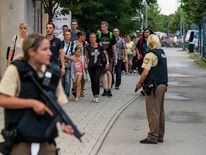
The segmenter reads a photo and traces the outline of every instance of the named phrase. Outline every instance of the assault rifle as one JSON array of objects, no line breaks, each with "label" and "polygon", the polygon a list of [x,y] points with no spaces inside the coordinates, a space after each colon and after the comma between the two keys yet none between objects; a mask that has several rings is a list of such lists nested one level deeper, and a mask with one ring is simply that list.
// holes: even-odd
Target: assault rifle
[{"label": "assault rifle", "polygon": [[69,117],[63,109],[57,102],[57,98],[56,97],[52,92],[44,90],[40,84],[37,81],[34,77],[32,71],[28,72],[26,76],[30,77],[30,78],[34,83],[37,87],[41,93],[42,94],[42,98],[45,104],[51,109],[54,114],[55,120],[54,120],[52,125],[49,126],[46,132],[46,135],[50,133],[56,125],[57,122],[62,122],[66,124],[71,126],[73,130],[73,135],[81,142],[82,142],[81,137],[85,134],[80,132],[76,126]]}]

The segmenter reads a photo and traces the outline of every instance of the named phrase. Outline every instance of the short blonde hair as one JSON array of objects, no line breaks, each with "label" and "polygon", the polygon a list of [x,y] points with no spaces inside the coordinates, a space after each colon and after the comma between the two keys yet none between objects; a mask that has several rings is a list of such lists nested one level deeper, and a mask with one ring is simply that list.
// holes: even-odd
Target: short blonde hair
[{"label": "short blonde hair", "polygon": [[28,35],[23,42],[22,47],[24,55],[24,59],[27,60],[29,60],[29,49],[32,48],[35,52],[37,49],[41,44],[44,39],[47,39],[43,36],[35,33],[31,33],[33,34]]},{"label": "short blonde hair", "polygon": [[147,46],[151,49],[156,49],[160,47],[160,40],[158,36],[154,34],[153,34],[149,35],[149,36],[147,40]]},{"label": "short blonde hair", "polygon": [[28,27],[25,23],[21,23],[19,26],[19,29],[24,28],[28,29]]}]

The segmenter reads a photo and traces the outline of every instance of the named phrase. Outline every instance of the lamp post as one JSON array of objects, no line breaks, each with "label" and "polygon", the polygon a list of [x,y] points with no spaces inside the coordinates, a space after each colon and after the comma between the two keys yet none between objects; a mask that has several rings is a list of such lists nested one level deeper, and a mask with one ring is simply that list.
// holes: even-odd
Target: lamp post
[{"label": "lamp post", "polygon": [[144,8],[144,15],[145,13],[144,17],[145,15],[144,23],[144,27],[148,27],[148,10],[147,1],[145,0],[142,1]]},{"label": "lamp post", "polygon": [[186,26],[185,22],[182,17],[183,16],[182,5],[182,0],[179,0],[180,6],[180,10],[181,14],[180,19],[180,32],[182,36],[183,40],[183,50],[186,50],[186,45],[185,41],[186,33]]}]

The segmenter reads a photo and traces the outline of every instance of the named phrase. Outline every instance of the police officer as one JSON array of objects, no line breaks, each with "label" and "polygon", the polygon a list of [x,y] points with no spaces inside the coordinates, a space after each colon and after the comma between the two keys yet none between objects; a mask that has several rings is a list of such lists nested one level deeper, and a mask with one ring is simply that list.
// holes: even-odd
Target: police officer
[{"label": "police officer", "polygon": [[137,82],[136,89],[140,89],[143,85],[143,90],[145,91],[146,95],[146,110],[148,119],[149,127],[150,130],[146,139],[141,140],[140,143],[147,144],[156,144],[159,142],[163,142],[164,138],[165,128],[165,122],[164,103],[165,93],[167,89],[168,78],[167,65],[167,59],[166,55],[162,49],[160,49],[160,42],[159,37],[153,34],[148,37],[147,44],[150,49],[149,53],[146,54],[143,61],[143,66],[142,64],[143,71],[141,75],[139,80]]},{"label": "police officer", "polygon": [[[56,153],[55,139],[58,135],[57,129],[56,127],[52,130],[52,134],[48,135],[48,137],[36,137],[41,130],[44,124],[34,125],[34,121],[31,117],[25,118],[24,116],[27,114],[32,116],[36,116],[40,120],[44,119],[47,123],[50,119],[53,114],[51,110],[44,104],[41,98],[41,94],[36,87],[30,78],[27,77],[26,74],[30,70],[33,74],[35,78],[42,86],[43,76],[49,65],[51,56],[50,45],[49,41],[44,37],[37,34],[31,34],[24,40],[23,44],[23,48],[24,56],[23,60],[17,60],[12,63],[7,69],[1,81],[0,86],[0,106],[5,109],[5,130],[9,132],[18,130],[12,137],[14,141],[13,146],[11,149],[10,155],[28,155],[32,154],[45,155],[55,155]],[[55,81],[51,82],[59,81],[55,84],[51,84],[52,91],[57,98],[58,103],[63,104],[68,102],[66,95],[65,95],[61,84],[60,75],[60,70],[56,76]],[[64,124],[62,124],[62,130],[70,135],[73,131],[71,127]],[[27,125],[25,128],[24,120],[27,119]],[[28,133],[32,129],[32,133]]]}]

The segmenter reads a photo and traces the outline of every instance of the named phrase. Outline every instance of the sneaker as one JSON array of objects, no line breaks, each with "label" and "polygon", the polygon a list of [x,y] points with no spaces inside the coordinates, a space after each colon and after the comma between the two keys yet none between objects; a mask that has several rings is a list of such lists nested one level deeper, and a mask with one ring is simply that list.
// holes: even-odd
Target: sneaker
[{"label": "sneaker", "polygon": [[158,138],[158,142],[163,143],[164,142],[163,138]]},{"label": "sneaker", "polygon": [[146,138],[146,139],[141,140],[140,143],[145,144],[157,144],[157,142]]},{"label": "sneaker", "polygon": [[96,100],[95,96],[92,101],[93,102],[97,101]]},{"label": "sneaker", "polygon": [[99,103],[99,99],[96,97],[94,97],[92,101],[92,102]]},{"label": "sneaker", "polygon": [[107,96],[107,91],[105,89],[102,95],[103,96]]},{"label": "sneaker", "polygon": [[75,102],[79,102],[81,100],[79,98],[75,98]]},{"label": "sneaker", "polygon": [[162,140],[158,139],[158,142],[162,143],[165,142],[161,139]]},{"label": "sneaker", "polygon": [[99,103],[99,99],[97,98],[95,98],[95,103]]},{"label": "sneaker", "polygon": [[74,91],[73,90],[72,94],[75,98],[76,96],[76,92]]},{"label": "sneaker", "polygon": [[111,92],[111,91],[110,89],[107,93],[107,96],[111,97],[112,96],[113,96]]},{"label": "sneaker", "polygon": [[83,97],[85,96],[85,93],[83,92],[81,92],[80,96]]},{"label": "sneaker", "polygon": [[115,86],[115,89],[119,90],[119,86]]}]

